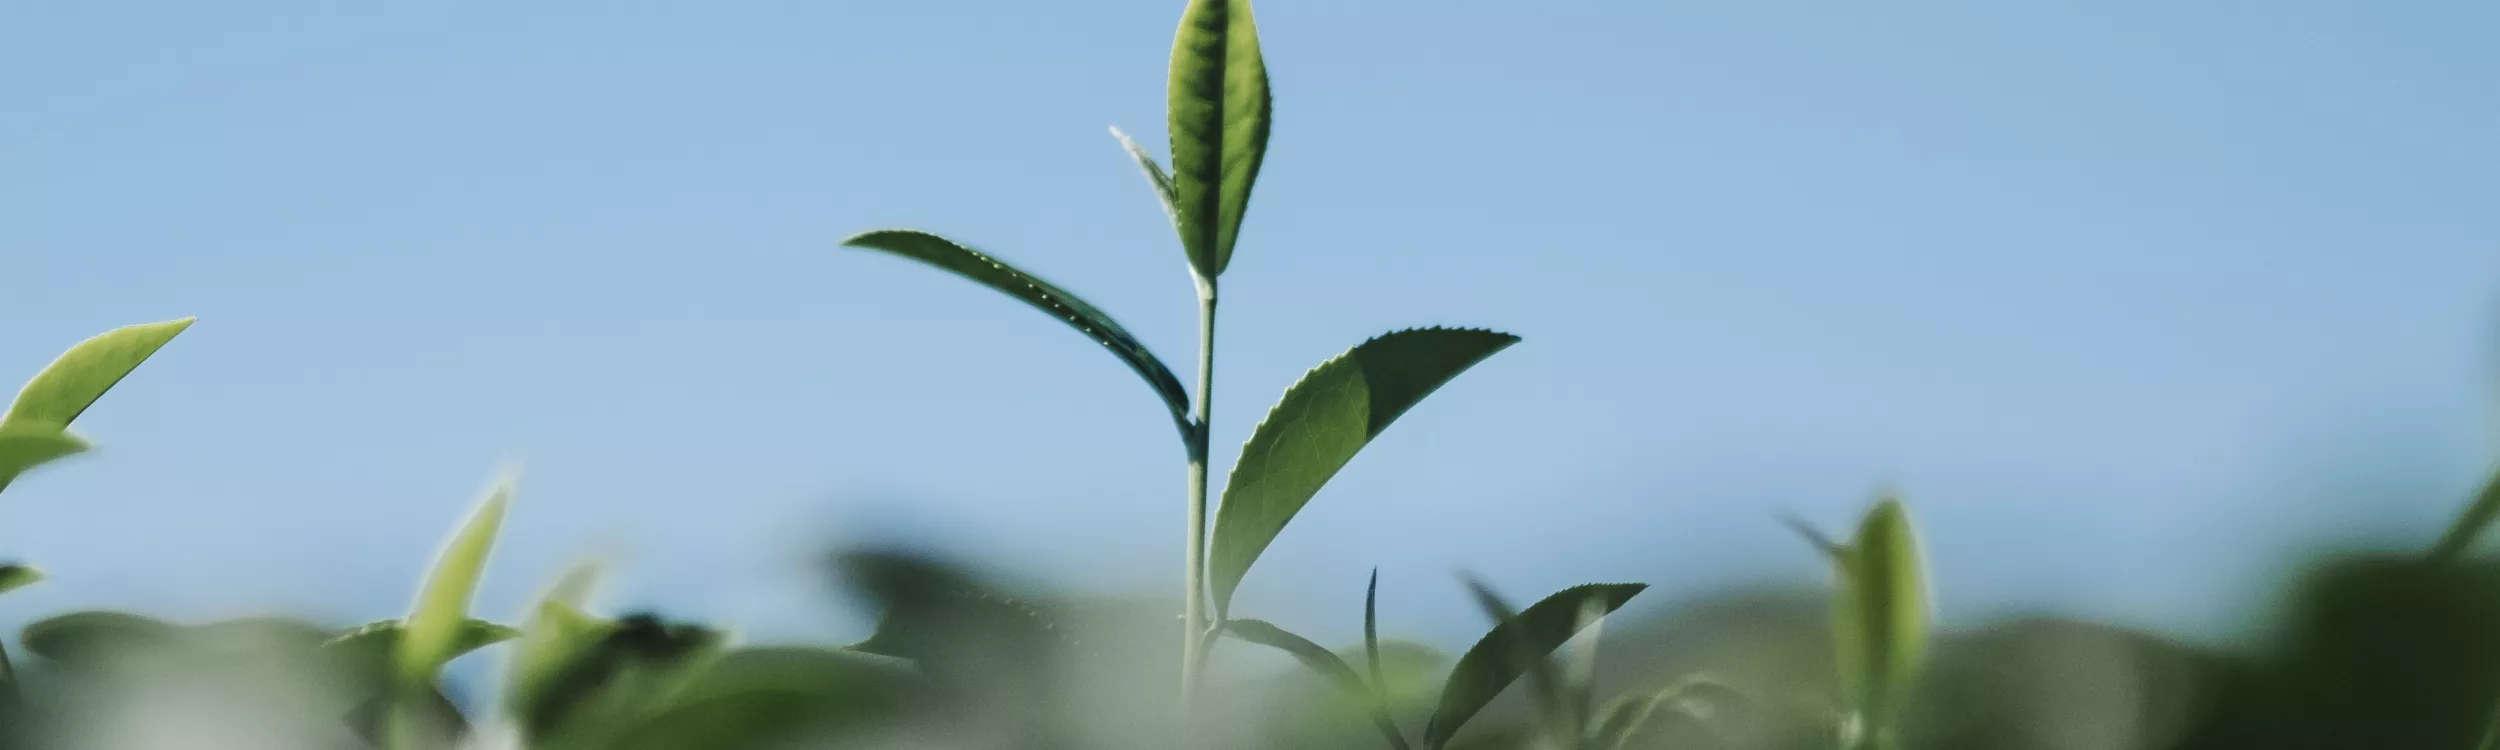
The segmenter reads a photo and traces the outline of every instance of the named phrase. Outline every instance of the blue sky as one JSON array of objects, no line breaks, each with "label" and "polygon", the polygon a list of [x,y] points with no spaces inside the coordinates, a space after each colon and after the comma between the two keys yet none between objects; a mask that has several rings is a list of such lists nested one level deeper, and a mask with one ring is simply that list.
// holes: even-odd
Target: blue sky
[{"label": "blue sky", "polygon": [[[1276,135],[1225,290],[1216,434],[1233,447],[1299,372],[1373,333],[1423,324],[1494,326],[1526,337],[1408,415],[1322,494],[1252,574],[1241,605],[1324,637],[1350,636],[1363,573],[1380,564],[1390,629],[1453,639],[1476,627],[1448,573],[1470,567],[1522,597],[1586,579],[1649,579],[1671,593],[1752,581],[1815,582],[1820,568],[1773,514],[1843,525],[1881,486],[1899,487],[1922,522],[1948,617],[2045,607],[2173,628],[2211,628],[2264,598],[2270,567],[2319,540],[2426,542],[2491,464],[2495,321],[2500,321],[2500,5],[2472,2],[2068,3],[1266,2],[1258,6],[1276,94]],[[1091,298],[1178,365],[1194,345],[1190,287],[1168,226],[1105,126],[1161,144],[1163,74],[1179,1],[1082,3],[11,3],[0,24],[0,373],[30,373],[76,339],[121,324],[197,314],[201,322],[80,422],[104,450],[18,483],[0,504],[0,550],[50,569],[53,581],[7,599],[6,619],[93,605],[199,616],[281,605],[352,621],[395,614],[435,546],[506,457],[527,472],[479,608],[507,614],[572,560],[598,552],[616,561],[616,599],[793,638],[855,636],[861,624],[824,603],[804,566],[816,542],[905,533],[982,546],[1017,570],[1113,592],[1177,588],[1183,477],[1168,420],[1119,362],[1023,306],[892,258],[836,250],[839,237],[885,225],[930,228],[995,252]]]}]

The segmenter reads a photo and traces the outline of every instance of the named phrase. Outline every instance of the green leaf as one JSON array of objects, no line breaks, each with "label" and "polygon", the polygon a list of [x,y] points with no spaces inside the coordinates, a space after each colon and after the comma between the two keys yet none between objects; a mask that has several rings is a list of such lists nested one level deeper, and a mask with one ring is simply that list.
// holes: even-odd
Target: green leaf
[{"label": "green leaf", "polygon": [[121,612],[99,610],[67,613],[29,623],[21,632],[21,641],[29,651],[48,660],[63,663],[89,663],[105,657],[158,648],[181,633],[181,626],[144,616]]},{"label": "green leaf", "polygon": [[91,446],[83,440],[64,430],[36,427],[21,429],[0,428],[0,489],[4,489],[25,471],[52,461],[89,450]]},{"label": "green leaf", "polygon": [[1927,643],[1929,607],[1919,547],[1907,515],[1898,500],[1887,497],[1866,515],[1838,567],[1840,590],[1834,607],[1836,657],[1843,698],[1849,707],[1861,714],[1871,731],[1882,733],[1913,682]]},{"label": "green leaf", "polygon": [[[1405,750],[1409,747],[1375,688],[1367,685],[1341,657],[1307,639],[1266,622],[1253,619],[1235,619],[1224,622],[1224,632],[1236,638],[1284,651],[1327,679],[1350,696],[1367,704],[1373,722],[1394,749]],[[1376,659],[1373,673],[1378,674]]]},{"label": "green leaf", "polygon": [[4,593],[37,583],[45,579],[44,574],[36,568],[21,564],[0,565],[0,593]]},{"label": "green leaf", "polygon": [[954,273],[1021,300],[1075,328],[1110,350],[1150,385],[1166,405],[1186,441],[1192,433],[1188,417],[1189,397],[1180,382],[1160,360],[1109,316],[1078,297],[1043,280],[971,248],[931,234],[907,230],[875,230],[844,239],[843,245],[877,250],[916,260]]},{"label": "green leaf", "polygon": [[1499,623],[1460,658],[1446,681],[1440,702],[1426,728],[1426,748],[1445,748],[1458,730],[1531,666],[1526,662],[1543,658],[1572,637],[1586,622],[1582,616],[1585,601],[1596,600],[1600,610],[1611,613],[1646,588],[1645,584],[1587,584],[1566,589],[1541,600],[1516,616]]},{"label": "green leaf", "polygon": [[71,348],[26,384],[5,415],[0,417],[0,430],[38,428],[53,431],[62,430],[120,380],[193,322],[192,317],[166,322],[128,326],[95,336]]},{"label": "green leaf", "polygon": [[2451,563],[2463,557],[2480,535],[2496,519],[2500,519],[2500,474],[2495,474],[2485,485],[2475,500],[2435,545],[2429,557],[2435,562]]},{"label": "green leaf", "polygon": [[1172,179],[1184,247],[1202,278],[1213,280],[1227,268],[1266,148],[1271,125],[1271,94],[1249,0],[1190,0],[1176,36],[1170,66],[1167,107],[1173,166]]},{"label": "green leaf", "polygon": [[468,618],[468,606],[504,518],[514,479],[508,474],[498,479],[484,500],[449,542],[437,559],[406,620],[405,632],[397,640],[395,660],[401,682],[412,685],[428,682],[455,653]]},{"label": "green leaf", "polygon": [[1367,586],[1364,611],[1364,651],[1369,681],[1372,686],[1375,701],[1385,706],[1388,702],[1377,631],[1376,601],[1378,586],[1378,568],[1372,570]]},{"label": "green leaf", "polygon": [[1213,530],[1208,574],[1218,619],[1227,612],[1231,597],[1252,564],[1300,509],[1363,447],[1412,406],[1473,364],[1519,340],[1513,335],[1480,330],[1431,328],[1394,332],[1370,340],[1316,367],[1290,388],[1252,434],[1229,475]]},{"label": "green leaf", "polygon": [[1179,228],[1180,216],[1171,176],[1137,143],[1117,127],[1113,127],[1109,130],[1140,168],[1154,190],[1168,218]]},{"label": "green leaf", "polygon": [[[407,633],[407,622],[394,619],[369,623],[329,639],[319,645],[325,657],[352,674],[380,676],[388,674]],[[521,631],[510,627],[478,619],[463,619],[456,626],[452,643],[441,659],[446,662],[473,651],[518,637]]]},{"label": "green leaf", "polygon": [[630,615],[616,622],[592,618],[553,601],[543,603],[533,631],[525,635],[506,704],[534,748],[609,747],[614,743],[611,734],[665,704],[719,656],[725,637],[717,631],[686,624],[669,624],[650,614]]},{"label": "green leaf", "polygon": [[877,658],[837,650],[799,647],[745,648],[724,654],[694,676],[665,705],[638,717],[624,717],[599,744],[577,746],[602,750],[715,750],[723,748],[796,747],[800,741],[838,736],[842,732],[901,718],[914,704],[917,683],[908,672]]},{"label": "green leaf", "polygon": [[[1509,663],[1517,665],[1528,679],[1530,691],[1541,720],[1549,732],[1559,735],[1576,734],[1563,711],[1560,676],[1550,657],[1551,652],[1562,645],[1562,641],[1541,648],[1534,642],[1518,640],[1510,643],[1517,649],[1508,655]],[[1518,616],[1517,611],[1485,582],[1471,575],[1462,575],[1462,580],[1481,609],[1496,626],[1514,621]],[[1581,610],[1583,614],[1600,602],[1593,597],[1582,598]],[[1589,623],[1583,622],[1570,626],[1570,631],[1575,633]]]}]

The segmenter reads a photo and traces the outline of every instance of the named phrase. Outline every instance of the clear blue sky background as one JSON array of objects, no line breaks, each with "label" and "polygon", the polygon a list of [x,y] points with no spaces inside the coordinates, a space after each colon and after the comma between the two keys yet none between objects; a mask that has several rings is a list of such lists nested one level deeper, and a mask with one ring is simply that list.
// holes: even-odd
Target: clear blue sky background
[{"label": "clear blue sky background", "polygon": [[[1434,396],[1355,462],[1269,552],[1242,605],[1326,637],[1350,635],[1364,571],[1383,565],[1390,629],[1451,639],[1477,627],[1448,573],[1473,567],[1521,596],[1588,579],[1651,579],[1676,592],[1747,581],[1817,582],[1815,557],[1771,519],[1784,510],[1839,527],[1886,484],[1906,491],[1925,528],[1946,614],[1964,621],[2036,606],[2177,628],[2213,628],[2266,595],[2270,567],[2319,540],[2427,541],[2490,465],[2500,228],[2500,6],[2487,2],[2044,3],[1480,2],[1265,0],[1259,9],[1277,97],[1273,148],[1226,289],[1217,439],[1231,447],[1302,370],[1377,331],[1429,323],[1498,326],[1527,339]],[[1104,127],[1163,142],[1162,79],[1180,1],[985,2],[648,3],[14,2],[0,14],[0,373],[29,374],[72,341],[119,324],[197,314],[201,322],[80,422],[104,450],[19,483],[0,504],[0,551],[46,566],[55,580],[5,600],[6,619],[96,605],[198,617],[280,604],[350,621],[389,616],[500,461],[517,456],[527,475],[479,608],[505,615],[580,555],[611,553],[620,604],[653,604],[776,637],[856,635],[861,625],[823,601],[805,566],[817,542],[906,532],[978,546],[1035,575],[1107,591],[1167,591],[1178,586],[1181,455],[1158,404],[1114,359],[1033,311],[922,267],[834,248],[845,234],[891,224],[936,229],[1013,259],[1089,297],[1184,367],[1193,337],[1190,282],[1159,209]]]}]

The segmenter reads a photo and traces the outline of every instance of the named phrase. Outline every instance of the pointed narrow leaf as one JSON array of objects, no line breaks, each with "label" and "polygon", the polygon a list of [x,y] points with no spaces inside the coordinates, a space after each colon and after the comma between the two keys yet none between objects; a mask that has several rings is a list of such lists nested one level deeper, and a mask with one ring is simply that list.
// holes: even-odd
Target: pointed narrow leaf
[{"label": "pointed narrow leaf", "polygon": [[1477,362],[1518,341],[1516,336],[1481,330],[1431,328],[1400,331],[1374,338],[1318,366],[1293,385],[1253,432],[1228,477],[1213,529],[1208,575],[1218,617],[1227,612],[1231,596],[1256,559],[1306,503],[1371,440],[1416,403]]},{"label": "pointed narrow leaf", "polygon": [[67,431],[37,426],[19,429],[0,428],[0,489],[4,489],[26,471],[52,461],[89,450],[91,445]]},{"label": "pointed narrow leaf", "polygon": [[1495,627],[1458,660],[1446,682],[1441,699],[1426,729],[1426,748],[1444,748],[1462,726],[1530,667],[1517,655],[1534,654],[1540,659],[1570,639],[1582,624],[1583,603],[1595,599],[1603,611],[1611,613],[1646,588],[1645,584],[1589,584],[1565,589],[1540,601]]},{"label": "pointed narrow leaf", "polygon": [[1154,190],[1168,218],[1174,222],[1176,228],[1180,226],[1180,214],[1171,177],[1152,156],[1137,143],[1117,127],[1112,127],[1109,131],[1138,165]]},{"label": "pointed narrow leaf", "polygon": [[193,322],[192,317],[178,320],[124,327],[90,338],[67,351],[26,384],[4,417],[0,415],[0,430],[16,428],[47,428],[54,431],[64,429],[107,391]]},{"label": "pointed narrow leaf", "polygon": [[877,250],[917,260],[956,274],[1023,301],[1072,326],[1110,350],[1150,385],[1164,402],[1185,438],[1192,433],[1189,424],[1189,397],[1180,382],[1163,363],[1105,313],[1067,291],[983,253],[932,234],[908,230],[877,230],[857,235],[842,241],[847,246]]},{"label": "pointed narrow leaf", "polygon": [[1834,610],[1836,658],[1844,700],[1868,722],[1871,730],[1881,732],[1912,683],[1926,647],[1929,607],[1920,550],[1908,517],[1897,499],[1886,498],[1865,516],[1839,567],[1840,593]]},{"label": "pointed narrow leaf", "polygon": [[1386,705],[1388,701],[1377,632],[1376,602],[1378,586],[1378,568],[1373,568],[1367,587],[1364,614],[1364,649],[1369,680],[1373,688],[1375,702]]},{"label": "pointed narrow leaf", "polygon": [[[1537,642],[1516,639],[1509,644],[1517,649],[1509,654],[1496,654],[1519,668],[1527,680],[1540,719],[1550,732],[1567,733],[1571,727],[1562,715],[1561,678],[1549,654],[1561,646],[1566,639],[1539,649]],[[1469,574],[1461,578],[1481,609],[1496,626],[1512,622],[1519,617],[1517,610],[1481,579]],[[1581,597],[1578,611],[1585,612],[1589,607],[1604,605],[1601,597]],[[1568,626],[1568,632],[1575,633],[1588,623],[1575,623]]]},{"label": "pointed narrow leaf", "polygon": [[0,565],[0,593],[4,593],[28,586],[44,580],[44,574],[36,568],[21,564]]},{"label": "pointed narrow leaf", "polygon": [[[407,632],[405,621],[395,619],[373,622],[328,639],[319,647],[332,664],[352,674],[380,677],[388,674]],[[446,662],[469,652],[518,637],[518,629],[478,619],[464,619],[456,625],[452,644],[443,657]]]},{"label": "pointed narrow leaf", "polygon": [[2496,518],[2500,518],[2500,474],[2496,474],[2485,485],[2475,500],[2434,546],[2429,558],[2437,562],[2453,562],[2463,557],[2482,533]]},{"label": "pointed narrow leaf", "polygon": [[1176,36],[1170,66],[1167,103],[1174,189],[1183,244],[1202,278],[1214,279],[1227,267],[1266,148],[1271,125],[1271,94],[1249,0],[1190,0]]},{"label": "pointed narrow leaf", "polygon": [[456,651],[471,599],[503,519],[512,489],[512,478],[508,475],[499,479],[478,508],[451,539],[437,559],[406,620],[405,632],[397,639],[395,660],[403,683],[426,683]]},{"label": "pointed narrow leaf", "polygon": [[[1408,746],[1393,718],[1388,715],[1386,703],[1377,698],[1378,686],[1369,686],[1337,654],[1307,639],[1264,621],[1249,619],[1237,619],[1224,622],[1224,632],[1238,639],[1285,651],[1356,699],[1364,702],[1375,726],[1395,749],[1405,750]],[[1376,658],[1374,672],[1378,674]]]}]

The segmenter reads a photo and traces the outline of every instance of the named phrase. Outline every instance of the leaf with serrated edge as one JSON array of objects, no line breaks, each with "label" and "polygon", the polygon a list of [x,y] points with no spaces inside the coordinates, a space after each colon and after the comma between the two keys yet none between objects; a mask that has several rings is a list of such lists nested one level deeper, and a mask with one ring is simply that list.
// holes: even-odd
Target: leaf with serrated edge
[{"label": "leaf with serrated edge", "polygon": [[440,553],[406,620],[405,632],[398,639],[395,660],[402,683],[417,684],[428,682],[453,653],[467,618],[467,609],[505,515],[515,479],[509,471],[498,479],[484,500]]},{"label": "leaf with serrated edge", "polygon": [[1110,132],[1137,164],[1148,180],[1166,214],[1178,228],[1180,219],[1179,211],[1171,177],[1155,159],[1136,142],[1117,127],[1111,127]]},{"label": "leaf with serrated edge", "polygon": [[19,429],[0,428],[0,489],[4,489],[26,471],[62,458],[84,452],[92,448],[86,441],[66,431],[37,426]]},{"label": "leaf with serrated edge", "polygon": [[1228,478],[1214,525],[1208,573],[1215,611],[1222,617],[1236,588],[1253,563],[1300,509],[1364,446],[1416,403],[1474,364],[1519,340],[1516,336],[1484,330],[1429,328],[1395,332],[1369,340],[1313,369],[1289,389],[1248,439]]},{"label": "leaf with serrated edge", "polygon": [[1929,608],[1919,547],[1909,520],[1899,501],[1888,496],[1864,517],[1838,568],[1841,592],[1834,607],[1836,659],[1844,700],[1870,722],[1870,729],[1879,730],[1887,724],[1914,679],[1926,646]]},{"label": "leaf with serrated edge", "polygon": [[1167,406],[1185,441],[1192,433],[1189,418],[1189,397],[1178,379],[1143,344],[1103,312],[1073,294],[984,253],[936,235],[910,230],[874,230],[843,240],[845,246],[877,250],[915,260],[946,270],[1018,299],[1049,314],[1093,339],[1116,355],[1150,385]]},{"label": "leaf with serrated edge", "polygon": [[122,327],[91,338],[69,349],[25,385],[5,415],[0,417],[0,430],[42,428],[57,431],[65,428],[118,382],[194,321],[191,317],[178,320]]},{"label": "leaf with serrated edge", "polygon": [[1517,654],[1544,656],[1568,641],[1583,624],[1583,601],[1598,599],[1601,609],[1610,614],[1647,587],[1643,584],[1587,584],[1563,590],[1542,600],[1493,628],[1461,657],[1445,683],[1441,700],[1426,728],[1426,748],[1444,748],[1459,729],[1527,669]]},{"label": "leaf with serrated edge", "polygon": [[1405,750],[1407,745],[1393,718],[1388,715],[1385,702],[1375,699],[1377,686],[1368,686],[1341,657],[1309,640],[1265,621],[1250,619],[1236,619],[1224,622],[1224,633],[1239,639],[1284,651],[1343,690],[1351,697],[1364,702],[1375,726],[1396,749]]},{"label": "leaf with serrated edge", "polygon": [[1173,45],[1167,93],[1168,125],[1172,155],[1172,176],[1184,246],[1202,278],[1212,279],[1221,274],[1228,265],[1265,152],[1271,126],[1272,96],[1249,0],[1192,0],[1186,9]]}]

